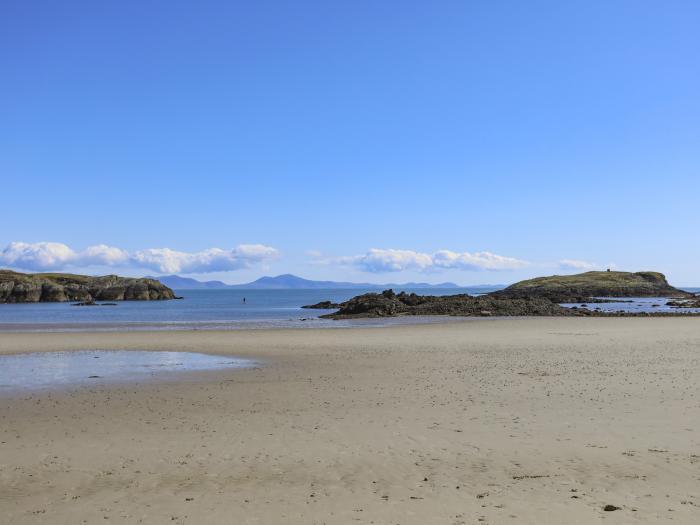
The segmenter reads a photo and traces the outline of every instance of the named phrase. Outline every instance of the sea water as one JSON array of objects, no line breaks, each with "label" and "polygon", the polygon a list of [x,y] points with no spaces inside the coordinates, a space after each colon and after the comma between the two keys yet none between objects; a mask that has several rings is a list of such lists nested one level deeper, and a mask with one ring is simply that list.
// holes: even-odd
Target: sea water
[{"label": "sea water", "polygon": [[[219,329],[289,327],[323,327],[360,326],[408,322],[404,320],[380,320],[335,321],[319,319],[320,315],[335,311],[302,309],[303,305],[312,304],[326,300],[341,302],[363,293],[379,290],[337,289],[321,290],[175,290],[176,295],[185,297],[181,300],[155,301],[122,301],[113,306],[74,306],[69,303],[46,303],[0,304],[0,330],[39,331],[53,330],[68,331],[126,329]],[[483,292],[483,289],[455,288],[404,290],[429,295],[444,295]],[[435,322],[431,319],[415,319],[411,322]]]},{"label": "sea water", "polygon": [[[340,321],[319,319],[319,315],[334,312],[330,310],[301,309],[303,305],[326,301],[341,302],[360,294],[379,290],[340,289],[314,290],[225,290],[174,290],[185,299],[164,301],[122,301],[113,306],[74,306],[69,303],[0,304],[0,331],[65,331],[136,330],[272,328],[331,328],[443,322],[451,318],[439,317],[416,317],[344,320]],[[599,308],[604,311],[661,312],[685,313],[693,310],[667,308],[665,298],[631,298],[631,302],[593,303],[588,305],[590,309]],[[487,291],[482,288],[450,288],[428,289],[404,289],[422,295],[450,295],[464,293],[476,295]],[[577,303],[565,306],[581,306]]]}]

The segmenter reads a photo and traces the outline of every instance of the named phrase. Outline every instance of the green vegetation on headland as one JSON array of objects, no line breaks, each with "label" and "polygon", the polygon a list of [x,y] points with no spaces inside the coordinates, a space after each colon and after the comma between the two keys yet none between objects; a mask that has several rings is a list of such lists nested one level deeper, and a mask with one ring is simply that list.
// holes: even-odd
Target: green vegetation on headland
[{"label": "green vegetation on headland", "polygon": [[110,275],[97,277],[59,273],[49,273],[27,274],[6,270],[0,270],[0,303],[56,302],[77,301],[88,304],[98,300],[114,301],[129,300],[163,300],[176,298],[173,291],[154,279],[120,277],[115,275]]},{"label": "green vegetation on headland", "polygon": [[592,302],[591,298],[602,297],[666,297],[681,298],[692,297],[693,294],[675,288],[670,285],[663,274],[656,272],[639,272],[635,273],[614,271],[593,271],[574,275],[541,277],[519,282],[499,291],[492,293],[493,297],[508,298],[514,298],[533,297],[546,298],[558,303],[577,302]]},{"label": "green vegetation on headland", "polygon": [[339,319],[362,317],[388,317],[414,315],[497,316],[634,316],[651,315],[644,313],[606,313],[593,311],[586,308],[564,308],[559,303],[571,302],[596,302],[596,297],[661,297],[690,298],[692,294],[677,289],[669,285],[664,275],[656,272],[589,272],[577,275],[545,277],[519,282],[503,290],[480,296],[472,296],[465,294],[445,296],[426,296],[402,293],[396,295],[391,289],[380,293],[369,293],[357,296],[343,303],[337,304],[325,301],[304,308],[338,308],[337,312],[323,315],[324,318]]}]

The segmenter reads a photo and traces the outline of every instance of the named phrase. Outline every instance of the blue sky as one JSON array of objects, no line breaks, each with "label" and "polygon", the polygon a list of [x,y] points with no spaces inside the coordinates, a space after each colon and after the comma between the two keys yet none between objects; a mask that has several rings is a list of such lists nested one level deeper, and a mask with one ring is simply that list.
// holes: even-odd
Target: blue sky
[{"label": "blue sky", "polygon": [[0,13],[0,175],[2,182],[0,265],[29,270],[63,270],[136,275],[172,272],[241,283],[264,274],[291,272],[307,277],[381,282],[411,280],[468,284],[510,282],[524,277],[612,265],[625,270],[657,269],[678,285],[699,285],[700,95],[700,4],[692,1],[643,1],[497,2],[162,2],[3,2]]}]

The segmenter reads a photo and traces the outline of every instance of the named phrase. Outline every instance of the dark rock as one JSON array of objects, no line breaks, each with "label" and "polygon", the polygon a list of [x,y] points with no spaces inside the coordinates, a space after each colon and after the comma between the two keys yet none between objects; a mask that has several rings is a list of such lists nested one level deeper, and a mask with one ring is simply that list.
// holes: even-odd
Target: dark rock
[{"label": "dark rock", "polygon": [[609,512],[619,510],[622,508],[614,505],[607,504],[609,505],[605,505],[603,509],[604,511]]},{"label": "dark rock", "polygon": [[427,296],[403,293],[395,294],[392,289],[379,293],[369,293],[357,296],[339,305],[339,312],[320,316],[324,318],[338,319],[358,317],[386,317],[416,315],[486,316],[531,316],[535,315],[564,316],[578,315],[576,311],[562,307],[545,298],[530,298],[504,299],[487,296],[471,296],[467,294],[444,296]]},{"label": "dark rock", "polygon": [[[639,317],[680,315],[667,312],[657,312],[653,314],[646,312],[626,312],[622,310],[611,312],[605,312],[598,308],[594,311],[584,308],[565,308],[545,297],[506,298],[492,295],[471,296],[466,294],[443,296],[427,296],[403,293],[396,294],[391,289],[380,293],[369,293],[357,296],[338,305],[339,311],[319,316],[329,319],[370,318],[420,315],[479,316],[574,316]],[[700,315],[700,314],[688,313],[684,315]]]},{"label": "dark rock", "polygon": [[681,300],[672,300],[667,302],[665,306],[670,306],[676,308],[700,308],[700,299],[692,298],[693,299]]},{"label": "dark rock", "polygon": [[337,309],[341,307],[341,304],[328,301],[322,301],[315,304],[302,306],[302,308],[309,309]]}]

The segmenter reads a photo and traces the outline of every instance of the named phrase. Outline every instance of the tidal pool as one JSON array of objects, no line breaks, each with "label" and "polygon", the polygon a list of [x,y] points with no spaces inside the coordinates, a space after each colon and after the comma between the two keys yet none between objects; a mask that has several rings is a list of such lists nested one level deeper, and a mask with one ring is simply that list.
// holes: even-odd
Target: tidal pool
[{"label": "tidal pool", "polygon": [[681,314],[700,313],[700,309],[696,308],[679,308],[668,306],[667,303],[672,298],[660,297],[635,297],[623,298],[599,297],[596,299],[604,299],[611,302],[597,303],[593,302],[587,303],[565,303],[560,305],[568,308],[575,307],[580,308],[585,304],[588,310],[597,310],[610,313],[616,312],[639,313],[672,313]]},{"label": "tidal pool", "polygon": [[257,364],[252,360],[223,356],[186,352],[111,350],[94,351],[44,352],[0,356],[0,395],[4,392],[73,387],[110,383],[139,381],[171,377],[179,372],[215,370],[237,368],[250,368]]}]

